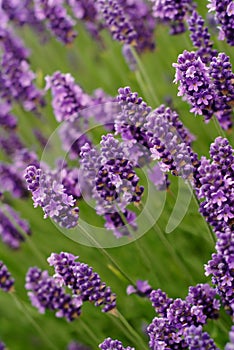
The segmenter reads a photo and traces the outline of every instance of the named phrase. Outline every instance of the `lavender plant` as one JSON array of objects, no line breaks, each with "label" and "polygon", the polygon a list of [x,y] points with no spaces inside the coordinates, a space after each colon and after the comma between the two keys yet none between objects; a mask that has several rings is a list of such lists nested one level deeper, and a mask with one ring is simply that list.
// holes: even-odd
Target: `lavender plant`
[{"label": "lavender plant", "polygon": [[[234,156],[232,130],[233,122],[234,90],[233,55],[230,49],[233,45],[234,7],[232,0],[216,1],[128,0],[86,0],[1,0],[0,5],[0,253],[0,276],[1,336],[0,348],[19,349],[101,349],[106,350],[233,349],[234,283],[233,267],[234,237]],[[214,13],[213,24],[219,32],[219,38],[206,19],[208,10]],[[168,222],[173,224],[173,233],[166,235]]]}]

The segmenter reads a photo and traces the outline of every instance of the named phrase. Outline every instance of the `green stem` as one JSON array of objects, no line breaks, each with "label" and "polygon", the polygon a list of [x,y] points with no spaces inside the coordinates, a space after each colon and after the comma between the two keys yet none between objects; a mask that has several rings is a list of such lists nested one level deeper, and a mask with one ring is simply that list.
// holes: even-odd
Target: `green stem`
[{"label": "green stem", "polygon": [[219,134],[220,135],[224,138],[226,138],[225,132],[224,132],[219,123],[216,117],[214,115],[212,118],[214,122],[215,127]]},{"label": "green stem", "polygon": [[80,227],[80,228],[88,238],[92,244],[98,248],[99,248],[103,255],[109,259],[115,267],[125,279],[129,282],[134,285],[135,283],[121,268],[118,264],[102,246],[88,233],[85,229]]},{"label": "green stem", "polygon": [[121,326],[122,331],[123,331],[128,338],[135,344],[137,344],[139,349],[144,350],[148,350],[148,348],[141,337],[139,335],[135,330],[125,318],[119,311],[120,310],[116,310],[116,314],[112,314],[116,317],[121,321],[122,325],[119,324],[119,322],[118,322],[118,326]]},{"label": "green stem", "polygon": [[57,348],[52,341],[49,340],[46,336],[44,332],[36,322],[30,314],[27,307],[24,302],[17,297],[16,294],[12,293],[10,293],[15,303],[18,308],[22,313],[25,316],[40,335],[44,341],[47,345],[48,348],[55,350],[57,350]]},{"label": "green stem", "polygon": [[92,339],[96,348],[97,344],[99,344],[99,340],[97,336],[95,334],[89,327],[83,319],[81,319],[79,320],[82,325],[82,326],[84,330],[91,339]]},{"label": "green stem", "polygon": [[131,49],[131,50],[134,57],[136,61],[140,71],[147,85],[148,90],[150,95],[151,95],[152,100],[158,105],[160,104],[159,100],[156,95],[154,91],[154,88],[152,87],[151,80],[150,80],[146,71],[143,64],[142,64],[141,60],[136,51],[132,46]]}]

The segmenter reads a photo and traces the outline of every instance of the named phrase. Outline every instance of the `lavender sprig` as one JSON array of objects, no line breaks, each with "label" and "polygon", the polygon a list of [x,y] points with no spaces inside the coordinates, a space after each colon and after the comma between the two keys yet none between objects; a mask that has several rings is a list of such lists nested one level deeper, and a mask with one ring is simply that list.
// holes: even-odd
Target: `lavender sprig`
[{"label": "lavender sprig", "polygon": [[131,346],[123,347],[123,346],[122,342],[118,340],[114,340],[110,338],[108,338],[104,340],[104,342],[99,345],[99,348],[103,350],[135,350],[135,348],[129,347]]},{"label": "lavender sprig", "polygon": [[6,292],[11,292],[13,289],[14,284],[14,280],[11,275],[9,271],[8,270],[7,266],[1,261],[0,262],[0,289],[1,289]]}]

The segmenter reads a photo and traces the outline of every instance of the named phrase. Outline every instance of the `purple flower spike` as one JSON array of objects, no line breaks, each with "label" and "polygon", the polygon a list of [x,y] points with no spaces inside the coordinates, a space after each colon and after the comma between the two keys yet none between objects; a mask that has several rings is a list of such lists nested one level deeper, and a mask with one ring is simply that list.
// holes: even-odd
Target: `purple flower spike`
[{"label": "purple flower spike", "polygon": [[122,341],[121,343],[119,340],[113,340],[110,338],[108,338],[104,340],[104,342],[99,345],[99,348],[103,350],[135,350],[135,348],[129,347],[131,346],[123,347]]},{"label": "purple flower spike", "polygon": [[37,20],[41,21],[46,20],[48,27],[58,40],[65,44],[71,44],[74,40],[77,34],[73,29],[75,22],[67,13],[65,7],[63,7],[63,0],[35,0],[35,15]]},{"label": "purple flower spike", "polygon": [[210,63],[212,57],[217,56],[217,50],[213,50],[213,43],[210,38],[210,33],[209,35],[208,29],[205,25],[205,23],[204,19],[200,16],[196,10],[194,10],[191,16],[188,20],[189,29],[191,33],[190,36],[191,39],[194,47],[197,48],[196,55],[201,58],[202,62],[206,63],[204,64]]},{"label": "purple flower spike", "polygon": [[[19,198],[26,197],[27,195],[27,191],[24,183],[22,178],[19,174],[18,171],[13,164],[1,163],[0,161],[0,192],[4,193],[5,192],[10,192],[14,197]],[[1,139],[0,142],[1,144]]]},{"label": "purple flower spike", "polygon": [[140,296],[144,296],[148,297],[152,290],[152,288],[148,283],[148,281],[141,280],[137,280],[136,285],[136,287],[129,285],[127,288],[127,293],[128,295],[133,294],[138,294]]},{"label": "purple flower spike", "polygon": [[81,304],[82,304],[78,298],[73,298],[70,294],[66,294],[62,287],[59,286],[53,278],[49,276],[47,271],[42,271],[35,267],[29,269],[26,276],[26,284],[25,286],[28,291],[28,295],[31,301],[32,305],[36,307],[40,313],[45,313],[45,309],[56,310],[56,317],[62,317],[66,318],[69,322],[74,320],[80,316],[81,312]]},{"label": "purple flower spike", "polygon": [[94,270],[86,264],[74,261],[79,258],[69,253],[61,252],[60,254],[52,253],[48,260],[49,264],[54,267],[55,271],[54,277],[59,283],[62,287],[64,285],[71,289],[73,296],[79,297],[82,303],[86,301],[92,302],[96,306],[103,305],[102,312],[108,312],[116,308],[116,296],[106,284],[102,282],[98,274],[92,271]]},{"label": "purple flower spike", "polygon": [[219,39],[222,40],[226,39],[228,43],[232,46],[234,46],[234,5],[232,0],[209,0],[210,4],[208,4],[209,11],[214,11],[215,13],[215,17],[217,21],[220,26],[219,28],[220,32],[219,35]]},{"label": "purple flower spike", "polygon": [[97,3],[98,9],[102,16],[114,39],[126,43],[124,44],[136,45],[137,34],[132,24],[129,20],[129,18],[124,11],[124,9],[121,4],[118,0],[98,0]]},{"label": "purple flower spike", "polygon": [[213,339],[211,339],[207,332],[202,332],[202,327],[200,326],[197,327],[193,325],[191,326],[185,330],[185,341],[190,350],[204,349],[209,350],[219,350],[215,344]]},{"label": "purple flower spike", "polygon": [[1,126],[7,129],[15,129],[17,125],[17,120],[15,116],[10,113],[11,109],[11,104],[8,102],[1,102],[0,100],[0,126]]},{"label": "purple flower spike", "polygon": [[81,110],[89,105],[91,99],[88,95],[84,93],[82,89],[76,84],[74,79],[69,73],[63,74],[58,71],[51,76],[46,76],[46,85],[45,90],[51,89],[53,98],[52,104],[57,121],[61,122],[66,120],[73,121],[77,118]]},{"label": "purple flower spike", "polygon": [[171,25],[170,34],[174,35],[182,33],[186,30],[185,23],[186,17],[193,11],[194,5],[192,0],[183,0],[179,1],[171,0],[150,0],[154,3],[153,8],[153,13],[154,17],[161,20],[167,24]]},{"label": "purple flower spike", "polygon": [[11,276],[10,272],[9,272],[7,267],[6,266],[1,260],[0,262],[0,289],[1,289],[6,292],[11,292],[13,289],[14,284],[14,280]]},{"label": "purple flower spike", "polygon": [[195,306],[201,306],[204,314],[209,318],[211,319],[215,319],[219,317],[220,302],[214,297],[218,294],[216,294],[216,290],[209,285],[207,284],[197,284],[199,285],[189,287],[189,292],[187,298],[186,296],[186,301],[192,305]]},{"label": "purple flower spike", "polygon": [[167,310],[169,306],[173,301],[173,299],[168,297],[167,294],[160,289],[156,290],[152,290],[152,291],[149,297],[152,303],[152,305],[155,309],[156,313],[161,317],[166,317],[167,313]]},{"label": "purple flower spike", "polygon": [[3,242],[13,249],[17,249],[21,246],[20,245],[25,239],[22,233],[20,232],[23,231],[27,235],[31,235],[31,231],[29,225],[27,221],[20,218],[19,214],[8,205],[6,204],[5,204],[0,207],[0,235],[2,239]]},{"label": "purple flower spike", "polygon": [[230,342],[226,344],[225,349],[226,350],[233,350],[234,346],[234,325],[233,327],[232,325],[231,330],[229,333]]},{"label": "purple flower spike", "polygon": [[73,228],[77,225],[79,214],[79,208],[74,206],[75,204],[75,200],[72,195],[68,195],[65,191],[65,187],[58,181],[57,176],[51,173],[47,173],[43,171],[35,166],[28,166],[26,170],[25,178],[28,185],[28,189],[32,192],[32,196],[34,203],[34,207],[41,206],[44,212],[44,218],[50,217],[57,223],[62,227],[69,229],[69,228]]}]

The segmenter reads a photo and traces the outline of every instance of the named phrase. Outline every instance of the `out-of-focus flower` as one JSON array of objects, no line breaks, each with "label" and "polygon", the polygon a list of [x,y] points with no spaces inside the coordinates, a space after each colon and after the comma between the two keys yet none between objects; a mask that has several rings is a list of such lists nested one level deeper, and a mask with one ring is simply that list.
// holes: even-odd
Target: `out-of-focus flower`
[{"label": "out-of-focus flower", "polygon": [[0,262],[0,289],[1,289],[6,292],[9,292],[13,290],[14,282],[14,280],[11,275],[9,271],[8,270],[7,266],[1,261]]}]

